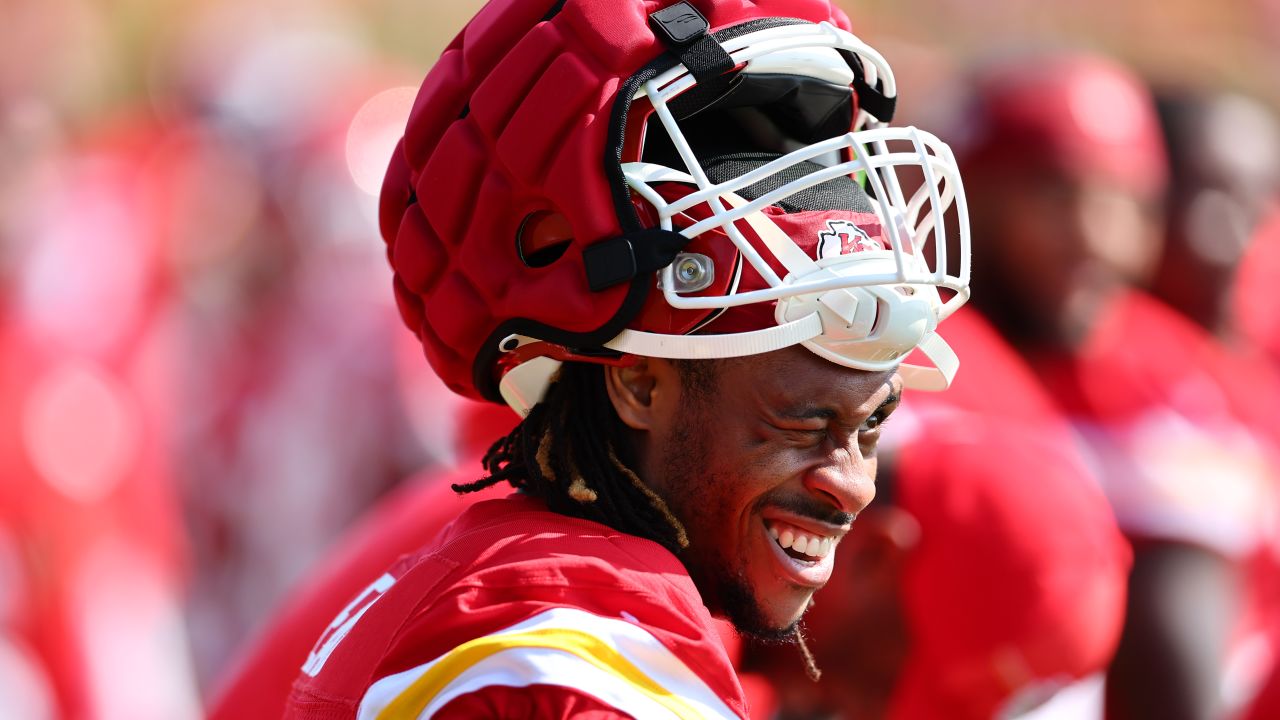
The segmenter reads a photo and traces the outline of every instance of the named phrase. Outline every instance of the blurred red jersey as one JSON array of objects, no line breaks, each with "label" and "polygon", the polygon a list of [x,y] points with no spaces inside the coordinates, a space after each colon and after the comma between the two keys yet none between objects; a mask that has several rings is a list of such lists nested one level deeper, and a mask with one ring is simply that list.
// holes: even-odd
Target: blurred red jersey
[{"label": "blurred red jersey", "polygon": [[426,550],[406,557],[377,579],[341,612],[313,648],[289,699],[285,718],[397,717],[586,717],[647,716],[660,712],[702,717],[746,717],[744,696],[716,627],[679,559],[655,543],[618,532],[597,523],[551,513],[540,500],[514,494],[506,499],[481,502],[466,511]]},{"label": "blurred red jersey", "polygon": [[1257,548],[1274,515],[1275,447],[1259,412],[1275,412],[1240,400],[1250,397],[1228,356],[1207,333],[1158,302],[1138,293],[1129,293],[1116,298],[1082,347],[1075,354],[1031,357],[1032,363],[1083,439],[1087,456],[1099,475],[1122,528],[1133,537],[1191,542],[1237,558]]},{"label": "blurred red jersey", "polygon": [[1032,423],[1066,430],[1061,413],[1028,365],[980,312],[971,306],[963,306],[946,320],[946,339],[962,360],[962,365],[951,386],[943,393],[909,393],[906,402],[913,408],[926,411],[944,408],[951,412],[961,412],[1001,418],[1019,424]]},{"label": "blurred red jersey", "polygon": [[1234,320],[1247,340],[1254,348],[1269,357],[1274,366],[1280,368],[1280,312],[1276,312],[1272,295],[1276,278],[1280,276],[1280,209],[1262,223],[1256,230],[1249,249],[1238,269],[1233,296],[1233,310]]},{"label": "blurred red jersey", "polygon": [[[162,180],[153,169],[163,132],[142,117],[127,114],[47,159],[47,170],[13,180],[31,200],[15,205],[10,224],[0,229],[13,274],[0,277],[0,657],[0,693],[4,709],[22,717],[198,718],[199,706],[181,614],[181,596],[189,568],[167,439],[179,411],[174,401],[179,335],[171,314],[173,282],[163,237]],[[38,673],[47,675],[47,714],[22,703],[31,684],[15,693],[6,685]],[[11,672],[15,655],[27,671]]]},{"label": "blurred red jersey", "polygon": [[[921,533],[903,573],[900,602],[912,639],[893,693],[889,716],[895,718],[1001,718],[1049,701],[1044,710],[1069,706],[1072,717],[1101,717],[1101,677],[1120,635],[1131,554],[1094,474],[1075,445],[1069,422],[1031,368],[975,308],[963,307],[948,320],[947,338],[963,362],[954,384],[945,393],[908,393],[881,443],[881,489],[889,489],[890,502],[918,521]],[[809,615],[813,631],[832,603],[827,601]],[[818,596],[840,606],[833,586]]]},{"label": "blurred red jersey", "polygon": [[1245,574],[1243,603],[1222,680],[1223,688],[1240,688],[1244,698],[1268,670],[1277,645],[1269,629],[1280,612],[1276,567],[1280,566],[1277,485],[1280,475],[1277,438],[1280,429],[1274,377],[1230,354],[1201,328],[1155,300],[1135,292],[1116,297],[1079,351],[1072,355],[1032,358],[1032,363],[1065,410],[1082,439],[1086,456],[1100,479],[1122,529],[1133,539],[1180,542],[1206,548],[1236,561]]}]

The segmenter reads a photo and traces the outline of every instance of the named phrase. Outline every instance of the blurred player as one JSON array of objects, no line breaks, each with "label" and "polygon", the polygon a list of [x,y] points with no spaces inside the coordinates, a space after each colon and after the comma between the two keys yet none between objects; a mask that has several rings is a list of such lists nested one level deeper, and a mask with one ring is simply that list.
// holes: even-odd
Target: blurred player
[{"label": "blurred player", "polygon": [[[546,2],[490,2],[457,38],[428,76],[383,186],[382,215],[402,315],[422,340],[434,370],[458,393],[510,404],[526,418],[484,457],[488,478],[458,487],[469,492],[508,482],[522,493],[473,505],[428,547],[399,561],[358,596],[312,649],[290,698],[285,717],[386,717],[747,716],[746,700],[710,615],[726,616],[745,635],[800,643],[798,620],[832,571],[833,550],[872,495],[879,430],[907,387],[943,390],[954,374],[957,360],[934,330],[967,296],[967,233],[961,222],[955,275],[947,275],[945,208],[965,206],[949,150],[926,132],[888,126],[898,89],[884,59],[847,31],[848,19],[823,2],[619,4],[597,0]],[[925,186],[904,194],[895,174],[899,165],[925,171]],[[918,347],[927,365],[900,365]]]},{"label": "blurred player", "polygon": [[[1155,294],[1214,335],[1221,344],[1219,376],[1231,378],[1227,390],[1235,395],[1232,404],[1251,413],[1251,425],[1280,443],[1280,374],[1248,331],[1259,317],[1274,314],[1255,299],[1265,292],[1249,275],[1258,271],[1251,266],[1266,253],[1267,220],[1280,208],[1280,124],[1269,110],[1253,99],[1224,93],[1167,90],[1159,96],[1158,106],[1170,157],[1171,176],[1166,241],[1152,286]],[[1280,651],[1280,538],[1273,527],[1248,565],[1244,610],[1232,644],[1225,689],[1233,701],[1244,702]],[[1238,288],[1238,277],[1245,277],[1246,286]]]},{"label": "blurred player", "polygon": [[1276,277],[1280,277],[1280,208],[1259,225],[1238,273],[1233,302],[1239,331],[1246,337],[1250,347],[1261,352],[1275,367],[1280,368],[1280,313],[1274,313],[1268,303],[1258,302],[1257,298],[1267,296]]},{"label": "blurred player", "polygon": [[1238,617],[1238,563],[1255,550],[1266,525],[1275,466],[1267,438],[1250,424],[1250,409],[1234,405],[1213,338],[1156,301],[1131,289],[1146,282],[1155,266],[1161,240],[1161,203],[1167,180],[1166,160],[1150,94],[1134,76],[1106,59],[1069,54],[993,66],[981,73],[964,127],[969,133],[961,161],[974,186],[973,223],[983,242],[980,307],[1023,354],[1069,416],[1135,550],[1125,633],[1108,679],[1109,709],[1118,717],[1207,718],[1221,713],[1220,683],[1227,643]]},{"label": "blurred player", "polygon": [[1172,170],[1167,213],[1167,237],[1152,283],[1153,293],[1227,343],[1240,344],[1239,327],[1230,302],[1236,274],[1261,226],[1280,208],[1280,124],[1269,110],[1250,98],[1230,94],[1169,90],[1160,95],[1158,105]]},{"label": "blurred player", "polygon": [[457,421],[461,431],[456,468],[432,468],[411,478],[384,497],[339,538],[334,547],[274,613],[267,629],[249,643],[215,688],[208,706],[208,720],[242,720],[280,718],[299,668],[305,664],[316,640],[331,624],[345,621],[344,608],[400,557],[428,545],[461,511],[481,500],[500,498],[506,493],[497,488],[475,493],[457,494],[451,485],[474,481],[481,473],[479,461],[490,438],[510,432],[519,418],[506,407],[462,401]]},{"label": "blurred player", "polygon": [[[181,403],[186,409],[170,429],[181,468],[184,507],[195,569],[187,614],[198,675],[207,682],[342,528],[401,478],[427,463],[433,454],[407,423],[391,348],[400,331],[396,310],[387,297],[384,256],[366,236],[377,203],[351,182],[345,151],[356,98],[369,95],[369,80],[355,76],[363,58],[334,53],[342,38],[291,30],[244,34],[190,52],[189,104],[204,111],[199,122],[165,143],[172,222],[167,241],[181,280],[176,314],[182,324]],[[294,86],[298,68],[326,74],[327,103]],[[271,104],[244,101],[241,93],[279,98]],[[207,13],[197,13],[190,22],[208,21]]]},{"label": "blurred player", "polygon": [[179,719],[199,716],[196,686],[180,612],[187,564],[164,432],[173,421],[174,338],[167,314],[171,288],[161,237],[163,182],[153,171],[159,129],[142,115],[128,114],[40,160],[42,165],[15,183],[23,198],[0,223],[0,241],[17,269],[11,285],[0,287],[0,535],[0,648],[7,683],[45,673],[47,686],[34,681],[12,698],[4,692],[5,710],[45,717]]},{"label": "blurred player", "polygon": [[1167,207],[1166,239],[1151,285],[1153,294],[1211,333],[1223,350],[1218,375],[1235,379],[1226,388],[1238,394],[1232,405],[1254,415],[1252,425],[1280,440],[1280,376],[1266,357],[1266,341],[1250,331],[1262,324],[1258,319],[1274,315],[1258,297],[1266,292],[1261,275],[1267,275],[1270,238],[1280,225],[1280,123],[1270,111],[1254,100],[1236,95],[1167,91],[1158,102],[1172,170]]}]

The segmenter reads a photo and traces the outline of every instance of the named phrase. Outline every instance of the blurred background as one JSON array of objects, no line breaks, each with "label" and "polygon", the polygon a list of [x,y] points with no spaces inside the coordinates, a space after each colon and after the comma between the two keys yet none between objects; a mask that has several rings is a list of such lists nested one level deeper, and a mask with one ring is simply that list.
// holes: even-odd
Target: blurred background
[{"label": "blurred background", "polygon": [[[349,524],[408,476],[458,463],[471,408],[440,386],[397,316],[376,221],[380,178],[425,71],[481,3],[470,0],[187,0],[3,0],[0,11],[0,720],[197,718],[231,664]],[[1154,264],[1128,281],[1155,294],[1248,363],[1258,381],[1204,392],[1248,396],[1242,403],[1280,408],[1269,380],[1280,366],[1280,310],[1266,292],[1280,277],[1274,214],[1280,153],[1274,118],[1280,91],[1280,0],[1073,0],[840,0],[858,33],[890,59],[902,89],[899,121],[931,129],[961,148],[975,146],[975,77],[1009,59],[1060,48],[1108,59],[1161,99],[1171,154],[1137,192],[1145,219],[1163,228],[1165,207],[1188,249],[1160,281]],[[1244,711],[1263,685],[1276,654],[1267,642],[1239,643],[1237,600],[1209,598],[1179,617],[1221,626],[1204,685],[1214,687],[1201,718]],[[1266,555],[1275,529],[1271,511],[1215,515],[1222,532],[1155,530],[1110,491],[1121,526],[1141,557],[1146,540],[1202,549],[1233,572]],[[1274,485],[1275,415],[1231,411],[1266,468],[1253,474]],[[1211,301],[1180,296],[1201,285],[1220,287],[1215,313],[1193,317]],[[1012,347],[1029,359],[1037,348],[993,317]],[[1219,178],[1203,156],[1221,150],[1234,165]],[[1236,502],[1255,509],[1275,500],[1269,486]],[[1114,94],[1089,97],[1100,117],[1114,109]],[[1106,476],[1109,465],[1086,453],[1091,473]],[[1138,653],[1175,652],[1140,643]],[[975,238],[976,265],[984,263],[982,241]],[[1210,130],[1224,113],[1230,131]]]}]

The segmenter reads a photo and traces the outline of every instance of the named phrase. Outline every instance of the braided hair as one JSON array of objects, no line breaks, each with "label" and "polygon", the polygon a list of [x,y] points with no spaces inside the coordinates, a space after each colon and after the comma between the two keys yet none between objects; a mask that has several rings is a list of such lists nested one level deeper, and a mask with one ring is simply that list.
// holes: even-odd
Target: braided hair
[{"label": "braided hair", "polygon": [[[584,363],[565,363],[554,377],[545,397],[511,433],[493,443],[481,462],[489,475],[473,482],[451,486],[458,493],[474,492],[505,482],[526,493],[544,499],[551,511],[604,523],[616,530],[656,541],[675,554],[689,545],[685,526],[672,514],[665,501],[643,482],[632,469],[632,445],[606,391],[603,366]],[[703,402],[714,389],[716,360],[675,361],[684,398],[691,403]],[[815,683],[821,675],[798,624],[785,638],[799,647],[807,674]]]},{"label": "braided hair", "polygon": [[[621,532],[650,539],[677,553],[688,545],[687,531],[661,498],[634,472],[633,448],[625,426],[614,409],[606,389],[602,365],[569,362],[561,367],[548,389],[545,397],[511,433],[493,443],[481,462],[489,475],[476,481],[452,486],[457,493],[473,492],[504,482],[530,495],[542,498],[553,512],[603,523]],[[715,361],[675,361],[686,397],[695,401],[706,394]]]}]

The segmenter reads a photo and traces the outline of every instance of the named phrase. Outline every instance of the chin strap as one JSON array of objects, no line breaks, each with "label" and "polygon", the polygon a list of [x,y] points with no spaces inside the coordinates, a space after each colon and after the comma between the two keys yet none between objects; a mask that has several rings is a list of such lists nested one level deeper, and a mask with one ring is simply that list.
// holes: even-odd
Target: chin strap
[{"label": "chin strap", "polygon": [[689,2],[679,2],[649,14],[649,26],[668,49],[698,82],[692,90],[672,100],[670,107],[676,118],[686,119],[712,106],[738,86],[740,78],[734,71],[735,62],[725,49],[710,32],[710,22]]},{"label": "chin strap", "polygon": [[[610,349],[626,354],[671,359],[699,359],[737,357],[773,351],[811,340],[822,333],[822,325],[819,313],[812,313],[796,320],[761,330],[735,334],[676,336],[627,330],[605,345]],[[563,359],[580,359],[567,354],[562,356],[554,353],[539,355],[516,365],[504,373],[499,383],[500,394],[510,407],[523,417],[542,399]],[[929,333],[917,344],[919,349],[933,366],[901,364],[898,369],[908,389],[937,392],[948,388],[959,366],[959,360],[948,344],[937,333]]]},{"label": "chin strap", "polygon": [[701,359],[737,357],[774,351],[810,340],[820,335],[824,329],[818,313],[812,313],[793,321],[754,331],[720,335],[672,335],[626,330],[604,345],[609,349],[630,354],[671,359]]},{"label": "chin strap", "polygon": [[917,348],[932,364],[932,366],[901,364],[898,369],[907,388],[920,391],[939,392],[947,389],[955,376],[960,364],[958,356],[945,340],[935,332],[927,334],[918,344]]},{"label": "chin strap", "polygon": [[598,292],[624,282],[629,282],[639,275],[648,275],[670,265],[690,240],[678,232],[657,228],[649,228],[599,242],[586,248],[582,255],[587,282],[591,291]]}]

